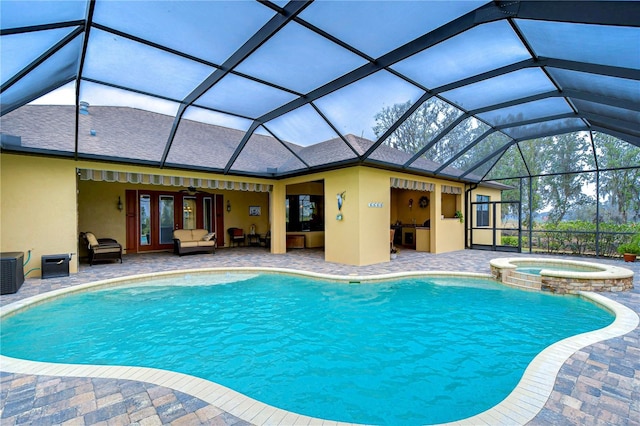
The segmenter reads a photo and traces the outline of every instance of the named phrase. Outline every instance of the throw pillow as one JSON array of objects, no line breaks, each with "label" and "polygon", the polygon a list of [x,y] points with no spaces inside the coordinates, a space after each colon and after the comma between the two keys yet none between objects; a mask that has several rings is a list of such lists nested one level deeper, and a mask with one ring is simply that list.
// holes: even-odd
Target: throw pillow
[{"label": "throw pillow", "polygon": [[98,246],[99,244],[94,234],[93,233],[87,232],[85,235],[86,238],[88,243],[89,243],[89,247],[91,247]]},{"label": "throw pillow", "polygon": [[204,241],[209,241],[215,236],[215,232],[212,232],[207,234],[201,239]]}]

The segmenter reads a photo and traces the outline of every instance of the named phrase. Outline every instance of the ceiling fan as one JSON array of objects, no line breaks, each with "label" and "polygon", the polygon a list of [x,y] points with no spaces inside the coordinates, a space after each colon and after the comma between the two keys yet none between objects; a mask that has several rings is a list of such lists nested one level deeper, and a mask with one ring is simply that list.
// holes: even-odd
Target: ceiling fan
[{"label": "ceiling fan", "polygon": [[180,190],[181,193],[190,195],[203,194],[210,194],[207,192],[199,190],[193,186],[190,186],[185,189]]}]

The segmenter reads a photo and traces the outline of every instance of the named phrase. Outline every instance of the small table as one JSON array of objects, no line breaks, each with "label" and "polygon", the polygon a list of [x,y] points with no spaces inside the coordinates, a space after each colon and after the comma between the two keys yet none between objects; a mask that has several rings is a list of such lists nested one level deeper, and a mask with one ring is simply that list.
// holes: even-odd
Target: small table
[{"label": "small table", "polygon": [[260,238],[259,234],[248,234],[247,236],[248,240],[248,244],[251,246],[259,246],[260,244]]}]

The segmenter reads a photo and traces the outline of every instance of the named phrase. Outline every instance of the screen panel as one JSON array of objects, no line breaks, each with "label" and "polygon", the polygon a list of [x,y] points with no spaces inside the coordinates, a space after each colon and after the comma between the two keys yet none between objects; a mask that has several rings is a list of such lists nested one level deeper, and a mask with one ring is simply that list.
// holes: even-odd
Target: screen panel
[{"label": "screen panel", "polygon": [[436,45],[393,65],[392,68],[431,89],[438,87],[527,59],[532,57],[506,21],[497,21],[492,23],[481,25]]},{"label": "screen panel", "polygon": [[640,37],[640,28],[560,22],[516,19],[515,22],[531,45],[537,56],[552,58],[561,58],[573,61],[640,69],[640,55],[638,55],[638,41]]},{"label": "screen panel", "polygon": [[448,2],[444,8],[440,2],[398,1],[348,1],[342,2],[321,1],[312,3],[299,16],[314,25],[332,34],[370,56],[376,58],[390,51],[475,9],[487,1],[462,1]]},{"label": "screen panel", "polygon": [[276,13],[258,2],[238,1],[164,1],[97,1],[94,13],[94,22],[128,33],[141,38],[220,65],[230,56]]},{"label": "screen panel", "polygon": [[529,169],[533,175],[540,175],[561,173],[576,172],[587,170],[595,170],[595,159],[590,139],[588,132],[573,132],[553,136],[529,140],[518,143]]},{"label": "screen panel", "polygon": [[86,9],[89,2],[77,1],[44,1],[36,3],[22,0],[3,0],[1,5],[2,11],[0,14],[0,27],[4,29],[15,28],[48,24],[58,22],[64,22],[84,19],[86,15]]},{"label": "screen panel", "polygon": [[424,153],[425,157],[441,165],[445,163],[463,149],[478,138],[489,129],[489,126],[473,117],[469,117],[461,122],[442,138],[432,147]]},{"label": "screen panel", "polygon": [[[460,116],[463,112],[435,96],[427,100],[384,141],[372,154],[370,158],[387,162],[394,162],[398,164],[405,164],[413,155],[422,149]],[[394,123],[407,111],[411,104],[408,103],[386,109],[384,114],[380,115],[378,119],[381,123],[379,127],[380,130],[376,129],[376,136],[383,136],[381,131],[387,129]],[[401,155],[391,152],[391,148],[400,152],[407,153],[411,155]]]},{"label": "screen panel", "polygon": [[376,135],[382,134],[386,130],[382,124],[392,124],[387,122],[379,120],[378,117],[385,114],[385,110],[391,106],[402,105],[408,102],[412,104],[423,95],[424,91],[404,81],[386,71],[380,71],[321,98],[314,103],[342,134],[352,134],[372,140],[377,139]]},{"label": "screen panel", "polygon": [[237,66],[235,70],[301,93],[306,93],[366,63],[363,58],[354,54],[334,43],[294,22],[287,25],[249,57]]},{"label": "screen panel", "polygon": [[520,104],[505,108],[497,109],[478,114],[477,117],[488,122],[494,126],[499,126],[511,123],[537,119],[550,116],[573,113],[573,110],[564,98],[558,97],[552,97],[544,99]]},{"label": "screen panel", "polygon": [[4,113],[28,102],[32,101],[53,90],[57,89],[76,77],[78,66],[78,51],[82,45],[82,36],[77,36],[46,60],[3,92],[0,98],[0,109]]},{"label": "screen panel", "polygon": [[514,139],[518,139],[535,138],[540,135],[544,135],[557,132],[559,135],[565,131],[574,130],[578,128],[583,128],[587,131],[587,127],[583,120],[576,118],[567,118],[565,119],[561,119],[545,121],[526,125],[506,128],[502,129],[503,132]]},{"label": "screen panel", "polygon": [[618,99],[627,100],[637,102],[640,91],[640,81],[628,79],[568,70],[553,68],[547,68],[550,74],[563,90],[570,89],[585,93],[591,93]]},{"label": "screen panel", "polygon": [[[448,168],[452,168],[458,170],[460,174],[467,172],[470,168],[475,167],[478,163],[492,154],[503,149],[512,139],[500,132],[493,132],[486,137],[450,164]],[[500,155],[496,155],[477,168],[472,172],[476,179],[480,179],[492,168],[494,164],[500,157]],[[466,177],[473,178],[470,175]]]},{"label": "screen panel", "polygon": [[543,71],[537,68],[529,68],[516,71],[476,83],[465,86],[448,91],[441,94],[444,98],[466,110],[472,110],[518,99],[518,98],[530,96],[556,90],[556,88],[553,84],[546,76]]},{"label": "screen panel", "polygon": [[216,109],[221,111],[240,115],[245,117],[256,118],[284,104],[297,98],[296,95],[255,81],[232,74],[228,74],[195,101],[195,105],[205,107]]},{"label": "screen panel", "polygon": [[306,167],[294,154],[276,139],[271,136],[265,136],[260,134],[254,133],[249,139],[238,157],[231,167],[231,171],[246,172],[251,172],[265,174],[276,173],[285,170],[289,171],[299,169]]},{"label": "screen panel", "polygon": [[206,78],[215,69],[210,67],[125,38],[114,34],[93,28],[90,35],[83,72],[83,77],[106,83],[114,84],[127,89],[132,89],[176,100],[182,100]]},{"label": "screen panel", "polygon": [[265,127],[282,141],[289,142],[301,146],[309,146],[333,139],[338,136],[322,117],[309,105],[305,105],[270,121],[265,123]]},{"label": "screen panel", "polygon": [[0,61],[2,65],[0,68],[0,78],[3,85],[11,77],[19,72],[45,52],[77,28],[78,27],[67,27],[33,32],[5,35],[1,36],[0,41]]},{"label": "screen panel", "polygon": [[500,156],[485,178],[487,180],[497,180],[509,178],[524,177],[529,177],[529,172],[518,147],[515,143],[505,151],[503,155]]}]

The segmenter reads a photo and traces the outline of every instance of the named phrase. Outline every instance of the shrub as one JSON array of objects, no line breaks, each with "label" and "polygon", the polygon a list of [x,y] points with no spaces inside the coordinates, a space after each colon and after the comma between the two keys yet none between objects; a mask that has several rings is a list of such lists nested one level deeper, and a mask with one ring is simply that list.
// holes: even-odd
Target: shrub
[{"label": "shrub", "polygon": [[640,255],[640,234],[636,234],[629,243],[625,243],[618,246],[618,253],[623,254],[627,253],[632,254]]}]

